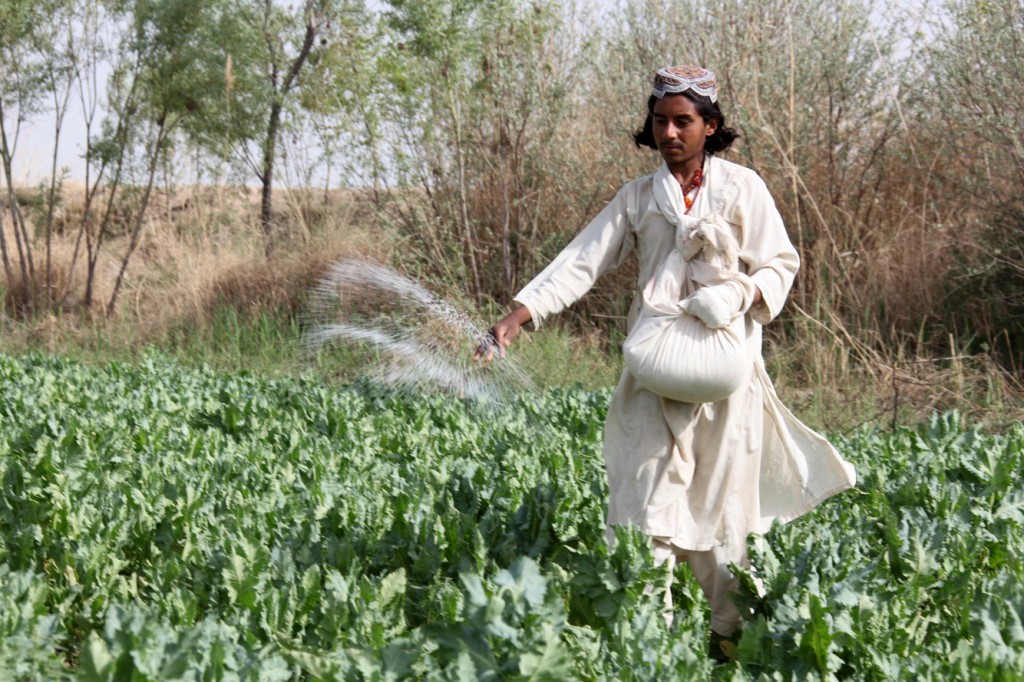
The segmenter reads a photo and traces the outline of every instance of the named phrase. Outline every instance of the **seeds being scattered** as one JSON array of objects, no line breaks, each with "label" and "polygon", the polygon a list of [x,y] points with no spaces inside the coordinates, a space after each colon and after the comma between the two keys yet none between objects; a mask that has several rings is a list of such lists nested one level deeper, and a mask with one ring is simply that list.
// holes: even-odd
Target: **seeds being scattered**
[{"label": "seeds being scattered", "polygon": [[516,394],[530,387],[531,383],[523,367],[507,356],[487,365],[476,364],[471,361],[472,354],[487,337],[487,332],[464,311],[428,290],[419,283],[381,264],[355,259],[345,259],[332,265],[312,292],[305,343],[313,349],[336,343],[356,344],[374,350],[375,361],[366,368],[367,378],[408,394],[442,392],[486,403],[506,403]]}]

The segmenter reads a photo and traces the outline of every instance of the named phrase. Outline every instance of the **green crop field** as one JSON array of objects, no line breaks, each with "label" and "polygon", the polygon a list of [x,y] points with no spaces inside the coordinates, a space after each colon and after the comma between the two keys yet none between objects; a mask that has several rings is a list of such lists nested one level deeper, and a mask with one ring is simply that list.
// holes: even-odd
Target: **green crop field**
[{"label": "green crop field", "polygon": [[154,354],[138,364],[96,368],[48,357],[0,358],[0,680],[176,680],[689,680],[693,679],[1018,680],[1024,678],[1024,482],[1024,426],[999,435],[963,430],[955,414],[892,433],[858,432],[834,441],[859,470],[860,484],[803,518],[772,530],[753,562],[766,590],[761,598],[748,588],[739,598],[752,613],[741,641],[739,662],[715,668],[706,660],[707,607],[685,567],[678,568],[676,622],[668,629],[659,613],[660,595],[643,588],[662,579],[640,535],[622,530],[613,552],[603,542],[605,487],[599,440],[608,391],[548,390],[489,411],[445,397],[400,398],[371,387],[332,388],[314,379],[271,379],[186,369]]}]

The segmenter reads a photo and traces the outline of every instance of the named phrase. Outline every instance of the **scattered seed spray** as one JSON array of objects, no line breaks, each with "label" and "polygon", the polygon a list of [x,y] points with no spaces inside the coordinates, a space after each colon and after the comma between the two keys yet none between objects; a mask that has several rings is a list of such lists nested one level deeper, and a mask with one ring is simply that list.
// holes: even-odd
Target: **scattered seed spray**
[{"label": "scattered seed spray", "polygon": [[495,353],[495,360],[488,364],[471,362],[472,353],[478,348],[494,344],[493,338],[466,313],[428,290],[419,283],[381,264],[357,259],[344,259],[333,264],[314,288],[310,297],[308,331],[305,336],[306,346],[315,349],[338,343],[352,344],[373,351],[374,362],[366,368],[367,378],[402,392],[416,394],[438,391],[486,404],[505,403],[531,385],[527,373],[513,358]]}]

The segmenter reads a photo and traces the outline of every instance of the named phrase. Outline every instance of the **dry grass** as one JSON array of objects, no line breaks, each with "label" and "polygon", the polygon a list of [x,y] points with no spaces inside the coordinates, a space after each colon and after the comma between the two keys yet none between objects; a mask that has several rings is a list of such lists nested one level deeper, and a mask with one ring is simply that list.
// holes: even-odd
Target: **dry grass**
[{"label": "dry grass", "polygon": [[[392,239],[381,233],[358,194],[338,190],[326,196],[306,197],[285,190],[278,193],[278,229],[273,256],[265,257],[263,236],[257,225],[258,194],[247,188],[184,188],[158,195],[153,202],[140,243],[129,264],[115,315],[106,320],[105,312],[128,240],[123,234],[107,241],[97,262],[92,305],[87,310],[83,305],[87,270],[84,249],[75,260],[75,246],[82,210],[81,195],[66,197],[60,216],[71,217],[71,227],[53,235],[51,285],[55,302],[48,314],[24,315],[18,304],[25,287],[19,275],[5,292],[9,331],[7,343],[31,347],[40,342],[51,351],[102,330],[111,336],[125,336],[134,344],[158,342],[168,330],[180,327],[184,321],[201,326],[211,320],[219,307],[228,306],[251,317],[270,310],[290,315],[301,309],[304,295],[331,261],[356,254],[384,261],[391,260]],[[36,270],[31,286],[37,301],[45,300],[45,242],[39,238],[33,245]],[[13,245],[13,229],[9,220],[4,223],[8,244]],[[20,192],[27,202],[32,196],[26,191]]]},{"label": "dry grass", "polygon": [[[156,197],[138,250],[130,264],[116,315],[109,319],[103,315],[126,242],[124,235],[111,239],[100,258],[93,307],[84,311],[80,303],[86,279],[83,257],[71,273],[76,230],[67,228],[53,238],[53,290],[68,293],[64,303],[47,313],[6,320],[3,345],[7,348],[115,357],[217,324],[217,317],[225,308],[250,321],[266,315],[293,320],[302,310],[305,296],[329,263],[356,254],[386,263],[409,262],[408,243],[383,230],[368,198],[345,192],[281,193],[275,256],[266,259],[262,234],[256,221],[256,192],[242,188],[183,188]],[[1019,378],[986,355],[968,355],[951,336],[940,351],[913,334],[878,328],[878,319],[899,320],[905,330],[916,312],[934,305],[954,235],[937,225],[906,219],[888,237],[871,240],[844,265],[859,288],[852,300],[871,306],[882,300],[888,309],[839,312],[841,282],[826,288],[819,276],[817,290],[797,292],[782,320],[768,328],[768,367],[786,401],[811,424],[835,433],[867,422],[885,428],[895,423],[921,420],[935,410],[957,409],[970,421],[998,427],[1024,418],[1024,386]],[[621,365],[617,350],[622,324],[616,305],[629,299],[631,268],[623,269],[562,318],[566,328],[575,332],[549,331],[521,345],[540,383],[573,383],[586,374],[588,385],[613,383]],[[68,198],[61,214],[71,227],[82,209]],[[807,262],[828,262],[826,253],[811,252]],[[43,262],[42,241],[33,245],[40,270]],[[40,271],[33,287],[38,298],[44,292]],[[441,292],[464,301],[464,291]],[[6,221],[9,244],[14,234]]]},{"label": "dry grass", "polygon": [[958,411],[969,424],[1001,429],[1024,419],[1024,376],[999,364],[988,354],[967,354],[950,336],[947,353],[924,355],[921,345],[913,342],[885,346],[860,340],[846,333],[837,318],[814,319],[797,310],[799,319],[785,335],[770,334],[766,344],[767,365],[779,391],[792,409],[811,424],[830,432],[847,431],[862,425],[889,428],[902,423],[919,423],[935,412]]}]

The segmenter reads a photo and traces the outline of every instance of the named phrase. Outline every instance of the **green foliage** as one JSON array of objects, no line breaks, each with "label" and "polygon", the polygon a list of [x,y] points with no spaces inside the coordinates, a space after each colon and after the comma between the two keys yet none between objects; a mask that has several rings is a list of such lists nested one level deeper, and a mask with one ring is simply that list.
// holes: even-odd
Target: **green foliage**
[{"label": "green foliage", "polygon": [[[242,162],[249,167],[243,171],[259,175],[266,172],[264,155],[274,153],[277,131],[270,129],[276,125],[298,134],[306,132],[300,125],[303,109],[323,115],[317,122],[329,127],[327,118],[341,112],[348,103],[334,91],[346,86],[364,50],[370,50],[358,28],[370,22],[361,3],[347,0],[317,0],[289,5],[254,1],[205,3],[210,20],[204,29],[212,38],[208,46],[218,66],[219,88],[211,104],[189,130],[192,137],[219,157],[234,152],[231,164]],[[280,122],[274,122],[272,112],[276,106],[283,117]],[[308,31],[314,33],[307,46]]]},{"label": "green foliage", "polygon": [[[0,71],[5,75],[0,81],[0,126],[9,137],[7,145],[12,146],[16,139],[14,122],[27,120],[41,109],[44,93],[46,58],[52,49],[52,34],[38,27],[45,26],[56,9],[57,3],[25,0],[6,0],[0,4]],[[9,147],[4,153],[10,152]]]},{"label": "green foliage", "polygon": [[1024,489],[1016,473],[1024,463],[1024,427],[997,436],[963,430],[955,414],[891,434],[861,431],[837,444],[858,467],[862,483],[799,521],[774,528],[754,551],[754,568],[763,590],[744,572],[740,603],[752,613],[739,645],[740,662],[715,669],[706,657],[707,608],[686,567],[677,568],[675,623],[667,628],[660,609],[664,571],[654,567],[645,537],[619,528],[611,550],[604,540],[605,483],[599,444],[608,391],[552,389],[491,410],[439,397],[399,398],[371,385],[331,390],[315,379],[275,379],[184,369],[155,354],[136,364],[92,368],[50,357],[0,358],[0,675],[6,679],[169,680],[232,679],[632,680],[747,679],[1017,679],[1023,672]]},{"label": "green foliage", "polygon": [[0,662],[0,679],[29,679],[33,677],[57,679],[63,671],[60,653],[61,642],[58,622],[66,604],[55,603],[51,596],[45,577],[38,576],[31,571],[12,573],[7,564],[0,564]]},{"label": "green foliage", "polygon": [[219,3],[202,0],[136,0],[130,14],[133,31],[131,45],[132,51],[143,65],[142,76],[146,102],[156,116],[173,113],[179,116],[202,109],[208,111],[215,107],[224,89],[224,68],[219,52],[215,48],[219,43],[218,37],[211,29]]},{"label": "green foliage", "polygon": [[171,1],[126,0],[107,4],[112,22],[121,29],[115,49],[118,55],[108,88],[110,95],[108,116],[104,119],[102,132],[93,142],[90,158],[102,165],[116,163],[120,157],[140,152],[134,146],[145,145],[144,162],[167,153],[163,139],[151,140],[152,132],[144,123],[154,128],[172,130],[190,118],[199,120],[215,109],[224,89],[224,68],[217,49],[218,38],[213,29],[219,4],[208,0],[175,0]]},{"label": "green foliage", "polygon": [[750,580],[742,600],[757,614],[740,643],[741,658],[754,670],[792,670],[795,674],[844,679],[1018,679],[1024,671],[1024,610],[1015,586],[1024,571],[1022,535],[1024,488],[1016,475],[1024,458],[1024,430],[1018,427],[1004,436],[992,437],[961,429],[957,414],[935,417],[925,429],[883,434],[863,432],[840,444],[845,451],[871,456],[859,468],[862,480],[857,492],[818,509],[809,520],[773,529],[754,563],[765,592],[760,598]]}]

